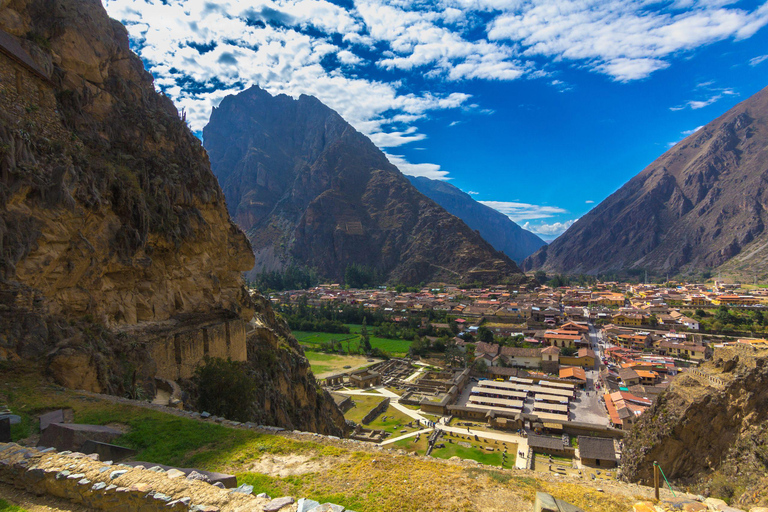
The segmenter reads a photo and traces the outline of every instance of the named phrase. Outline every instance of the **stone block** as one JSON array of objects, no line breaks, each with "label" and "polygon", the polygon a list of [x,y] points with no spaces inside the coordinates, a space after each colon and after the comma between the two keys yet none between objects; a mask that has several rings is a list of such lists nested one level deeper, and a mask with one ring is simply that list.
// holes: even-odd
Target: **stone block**
[{"label": "stone block", "polygon": [[263,507],[263,512],[277,512],[281,509],[294,503],[294,497],[281,497],[271,500],[268,504]]},{"label": "stone block", "polygon": [[343,506],[330,503],[325,503],[311,510],[310,512],[344,512],[345,508]]},{"label": "stone block", "polygon": [[534,512],[585,512],[581,509],[564,501],[555,498],[547,493],[537,492],[534,507]]},{"label": "stone block", "polygon": [[0,442],[7,443],[11,442],[11,424],[9,418],[0,418]]},{"label": "stone block", "polygon": [[231,493],[237,493],[248,494],[248,495],[252,494],[253,490],[253,486],[247,484],[243,484],[238,487],[232,490]]},{"label": "stone block", "polygon": [[298,499],[297,508],[297,512],[308,512],[313,509],[319,506],[319,502],[311,500],[304,498]]},{"label": "stone block", "polygon": [[42,434],[38,446],[54,447],[58,450],[70,451],[68,450],[79,451],[87,440],[91,440],[105,443],[109,443],[123,434],[120,431],[106,426],[75,424],[69,424],[51,423]]},{"label": "stone block", "polygon": [[181,471],[188,476],[194,473],[205,476],[208,482],[218,487],[220,483],[225,488],[229,488],[231,489],[237,487],[237,479],[235,475],[206,471],[194,468],[175,468],[170,466],[160,465],[156,465],[145,462],[137,461],[125,461],[124,464],[134,467],[141,465],[147,467],[152,466],[151,470],[158,471],[174,469]]},{"label": "stone block", "polygon": [[47,427],[51,424],[56,423],[65,423],[64,411],[60,409],[60,410],[53,411],[40,415],[39,419],[40,429],[40,433],[44,432]]},{"label": "stone block", "polygon": [[174,468],[171,469],[166,472],[166,476],[170,479],[173,479],[181,477],[185,477],[185,473]]},{"label": "stone block", "polygon": [[128,448],[112,444],[96,441],[89,439],[83,445],[81,449],[84,453],[92,455],[97,455],[100,460],[120,461],[135,455],[136,451]]}]

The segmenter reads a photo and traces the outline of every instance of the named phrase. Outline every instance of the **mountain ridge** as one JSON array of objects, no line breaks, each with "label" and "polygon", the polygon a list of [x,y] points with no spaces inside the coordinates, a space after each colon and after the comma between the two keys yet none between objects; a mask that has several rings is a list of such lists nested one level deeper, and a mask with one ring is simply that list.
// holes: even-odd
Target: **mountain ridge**
[{"label": "mountain ridge", "polygon": [[653,273],[677,273],[695,275],[716,269],[741,253],[746,254],[753,250],[752,262],[760,261],[759,270],[764,275],[768,270],[768,252],[755,241],[765,238],[765,228],[768,218],[764,205],[768,204],[768,89],[767,87],[709,123],[674,146],[575,223],[551,244],[531,255],[522,265],[525,270],[541,269],[546,271],[595,274],[599,273],[648,270]]},{"label": "mountain ridge", "polygon": [[413,284],[432,280],[499,281],[522,276],[514,262],[496,250],[460,220],[420,193],[371,141],[316,98],[304,95],[295,100],[285,95],[274,96],[255,86],[237,95],[226,97],[212,113],[210,121],[203,131],[204,144],[209,153],[213,170],[222,185],[231,215],[247,234],[254,249],[256,262],[249,275],[254,276],[262,270],[280,270],[294,263],[318,269],[321,275],[330,279],[342,279],[346,268],[353,263],[369,267],[392,281]]},{"label": "mountain ridge", "polygon": [[518,264],[541,247],[547,245],[545,241],[535,234],[523,228],[503,214],[477,201],[465,192],[448,183],[423,177],[407,176],[410,181],[421,192],[444,208],[450,213],[462,219],[468,226],[476,231],[497,250],[503,252]]}]

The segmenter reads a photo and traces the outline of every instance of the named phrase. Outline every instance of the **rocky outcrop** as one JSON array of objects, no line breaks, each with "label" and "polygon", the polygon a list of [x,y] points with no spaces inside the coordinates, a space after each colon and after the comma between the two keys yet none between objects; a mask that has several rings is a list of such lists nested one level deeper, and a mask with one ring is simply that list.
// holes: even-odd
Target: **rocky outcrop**
[{"label": "rocky outcrop", "polygon": [[328,392],[320,387],[310,369],[310,365],[299,344],[282,318],[278,318],[265,298],[256,296],[256,314],[253,321],[254,331],[248,335],[248,360],[251,372],[261,385],[258,395],[254,422],[269,425],[279,425],[285,428],[322,433],[328,435],[345,436],[347,428],[343,415]]},{"label": "rocky outcrop", "polygon": [[341,280],[348,265],[357,264],[376,271],[390,281],[412,284],[433,280],[500,282],[523,277],[514,262],[496,250],[460,220],[418,192],[369,139],[355,130],[336,113],[313,97],[303,96],[296,100],[284,95],[274,97],[258,87],[253,87],[237,95],[225,98],[214,111],[203,133],[205,146],[210,155],[213,170],[222,186],[233,218],[247,233],[256,256],[253,273],[283,269],[292,264],[315,268],[325,278]]},{"label": "rocky outcrop", "polygon": [[522,228],[505,215],[475,200],[468,194],[447,182],[435,180],[424,177],[417,177],[409,176],[408,178],[419,191],[462,220],[471,228],[475,230],[497,250],[504,253],[516,262],[521,262],[527,257],[547,243],[533,233]]},{"label": "rocky outcrop", "polygon": [[718,267],[740,255],[738,269],[753,278],[755,272],[768,272],[768,241],[765,227],[768,217],[765,207],[768,200],[768,89],[764,89],[677,144],[621,188],[580,219],[552,243],[531,256],[522,264],[526,270],[541,269],[546,271],[591,274],[637,270],[660,274],[697,273]]},{"label": "rocky outcrop", "polygon": [[[99,0],[4,0],[0,5],[0,291],[0,345],[4,359],[24,358],[40,360],[53,378],[65,386],[143,398],[152,397],[155,377],[171,380],[190,378],[196,365],[207,356],[246,361],[250,346],[263,345],[259,350],[268,351],[273,345],[270,328],[290,338],[264,301],[259,302],[260,329],[245,339],[256,306],[243,286],[242,272],[253,268],[253,255],[246,236],[230,221],[223,194],[212,172],[205,150],[167,97],[157,93],[140,59],[130,51],[126,28],[108,17]],[[265,374],[261,386],[286,392],[280,405],[288,416],[272,415],[275,424],[322,431],[339,431],[332,399],[327,405],[296,345],[297,360],[279,374]],[[293,419],[293,407],[304,415]]]},{"label": "rocky outcrop", "polygon": [[639,420],[626,438],[622,455],[622,472],[626,479],[652,484],[652,463],[657,461],[668,478],[675,483],[693,486],[698,492],[726,499],[744,506],[768,504],[768,496],[760,492],[768,481],[765,477],[768,465],[768,350],[758,351],[744,348],[717,348],[712,360],[704,364],[697,373],[690,372],[677,378],[670,387]]}]

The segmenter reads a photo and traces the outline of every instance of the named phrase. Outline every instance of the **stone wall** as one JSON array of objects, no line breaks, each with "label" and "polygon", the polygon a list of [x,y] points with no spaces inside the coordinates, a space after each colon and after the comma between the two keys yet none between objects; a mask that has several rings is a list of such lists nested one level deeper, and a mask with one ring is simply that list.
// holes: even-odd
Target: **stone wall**
[{"label": "stone wall", "polygon": [[180,471],[173,470],[165,471],[158,467],[147,469],[97,461],[83,454],[66,452],[57,453],[52,449],[41,450],[22,447],[13,443],[0,444],[0,481],[31,493],[39,495],[49,494],[97,510],[139,511],[144,512],[203,510],[211,512],[226,512],[238,510],[262,510],[271,501],[251,494],[217,487],[204,481],[186,478]]},{"label": "stone wall", "polygon": [[208,323],[201,325],[196,325],[189,328],[174,329],[154,338],[149,344],[152,359],[157,363],[157,377],[173,380],[190,378],[193,374],[195,369],[206,356],[245,362],[247,358],[246,331],[245,324],[240,318]]},{"label": "stone wall", "polygon": [[361,420],[362,424],[366,425],[370,423],[380,415],[386,411],[389,406],[390,400],[389,398],[385,398]]}]

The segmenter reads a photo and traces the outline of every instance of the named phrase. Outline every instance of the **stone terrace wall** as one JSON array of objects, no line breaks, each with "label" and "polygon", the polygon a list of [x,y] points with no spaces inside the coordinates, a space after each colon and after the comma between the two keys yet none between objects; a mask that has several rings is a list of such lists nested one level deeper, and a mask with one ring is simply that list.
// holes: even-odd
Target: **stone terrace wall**
[{"label": "stone terrace wall", "polygon": [[149,342],[152,358],[157,364],[157,371],[156,376],[170,380],[185,379],[191,378],[195,369],[205,356],[242,361],[247,360],[247,351],[245,323],[240,319],[232,319],[221,322],[208,324],[203,326],[197,325],[187,329],[176,329],[155,338]]},{"label": "stone terrace wall", "polygon": [[385,412],[389,406],[390,400],[389,398],[385,398],[374,408],[361,420],[362,424],[366,425],[371,422],[381,414]]},{"label": "stone terrace wall", "polygon": [[[13,443],[0,444],[0,481],[37,495],[50,494],[97,510],[134,511],[148,512],[157,511],[197,511],[218,512],[264,510],[271,500],[227,489],[223,489],[202,481],[187,479],[179,472],[137,468],[94,460],[82,454],[66,452],[57,453],[51,449],[41,451],[34,448],[25,448]],[[284,511],[295,510],[295,505],[289,506]]]}]

